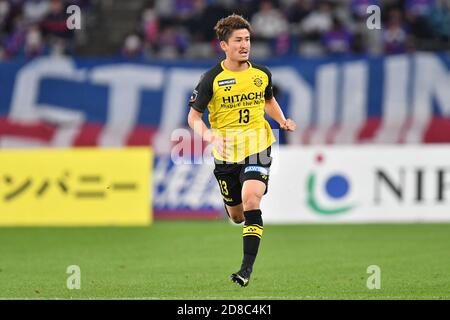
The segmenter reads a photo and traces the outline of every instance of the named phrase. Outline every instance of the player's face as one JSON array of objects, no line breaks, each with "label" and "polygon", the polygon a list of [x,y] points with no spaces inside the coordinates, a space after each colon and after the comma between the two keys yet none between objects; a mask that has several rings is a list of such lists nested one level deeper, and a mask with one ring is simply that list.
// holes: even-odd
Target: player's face
[{"label": "player's face", "polygon": [[222,41],[222,48],[225,52],[226,55],[230,60],[240,62],[245,62],[249,60],[250,48],[250,32],[246,29],[241,29],[237,30],[234,30],[227,42]]}]

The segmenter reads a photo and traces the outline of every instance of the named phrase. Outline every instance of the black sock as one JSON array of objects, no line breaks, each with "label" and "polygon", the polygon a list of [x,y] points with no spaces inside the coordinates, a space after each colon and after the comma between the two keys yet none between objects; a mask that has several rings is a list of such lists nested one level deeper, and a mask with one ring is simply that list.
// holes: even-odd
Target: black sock
[{"label": "black sock", "polygon": [[263,231],[263,223],[260,209],[254,210],[244,211],[245,221],[243,232],[243,252],[244,254],[241,269],[248,269],[252,270],[258,250]]}]

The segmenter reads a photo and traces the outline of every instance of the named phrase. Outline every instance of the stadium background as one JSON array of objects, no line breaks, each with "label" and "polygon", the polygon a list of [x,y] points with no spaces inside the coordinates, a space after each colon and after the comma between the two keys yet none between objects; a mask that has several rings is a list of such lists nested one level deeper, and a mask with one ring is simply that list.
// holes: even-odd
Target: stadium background
[{"label": "stadium background", "polygon": [[[0,0],[0,166],[1,225],[1,251],[0,278],[1,298],[247,298],[251,299],[448,298],[448,263],[450,207],[447,146],[450,141],[450,0],[368,1],[242,1],[224,0],[118,1]],[[264,213],[271,227],[266,230],[253,289],[243,292],[226,283],[226,277],[240,261],[240,231],[226,222],[218,189],[209,164],[194,164],[206,147],[195,138],[181,139],[186,132],[187,101],[201,74],[223,55],[211,29],[219,18],[234,12],[245,15],[253,24],[252,59],[271,67],[277,100],[286,114],[298,123],[298,132],[279,135],[279,171],[274,170]],[[72,194],[73,173],[79,170],[92,176],[81,178],[79,182],[99,182],[91,174],[110,174],[125,181],[134,174],[148,193],[128,183],[110,184],[120,195],[110,200],[73,200],[69,211],[65,206]],[[79,265],[82,271],[82,290],[71,290],[66,288],[66,269],[70,265]],[[369,290],[366,285],[369,265],[379,265],[383,273],[382,290]],[[73,3],[81,8],[81,30],[68,30],[66,8]],[[381,29],[368,29],[366,7],[377,4],[381,9]],[[94,152],[120,149],[124,160],[97,155],[76,162],[85,146]],[[137,169],[149,154],[138,159],[126,154],[137,150],[151,150],[152,168]],[[313,192],[308,187],[313,177],[323,188],[317,200],[329,210],[312,205]],[[178,159],[173,150],[181,144],[188,152]],[[357,208],[330,215],[334,208],[351,208],[356,202]],[[50,158],[58,149],[69,152],[62,158]],[[120,225],[149,224],[155,218],[150,227],[125,227]],[[73,225],[69,228],[47,228],[46,225]],[[80,228],[83,224],[115,226]],[[294,176],[299,182],[289,185],[285,182]],[[22,228],[18,225],[45,225],[41,227]],[[103,207],[94,201],[105,201],[109,206]],[[350,225],[338,222],[362,222]],[[408,224],[388,224],[401,221]]]}]

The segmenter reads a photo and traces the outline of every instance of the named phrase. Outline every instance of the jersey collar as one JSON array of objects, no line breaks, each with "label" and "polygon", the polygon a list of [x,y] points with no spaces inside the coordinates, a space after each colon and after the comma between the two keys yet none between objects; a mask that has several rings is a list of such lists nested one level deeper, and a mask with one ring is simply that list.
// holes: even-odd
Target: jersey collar
[{"label": "jersey collar", "polygon": [[240,71],[234,71],[227,69],[224,65],[224,61],[226,60],[222,60],[220,64],[221,64],[222,69],[228,71],[228,72],[232,72],[237,73],[247,71],[252,68],[252,65],[250,61],[248,59],[247,61],[248,67],[249,65],[248,69]]}]

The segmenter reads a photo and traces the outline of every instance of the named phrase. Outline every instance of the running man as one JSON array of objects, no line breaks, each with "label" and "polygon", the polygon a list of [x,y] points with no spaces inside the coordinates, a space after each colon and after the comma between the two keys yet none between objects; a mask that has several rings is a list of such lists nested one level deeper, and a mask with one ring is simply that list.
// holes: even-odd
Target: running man
[{"label": "running man", "polygon": [[[268,187],[269,171],[272,159],[271,154],[271,146],[276,140],[269,124],[264,117],[265,113],[277,122],[282,130],[295,131],[296,123],[290,119],[286,119],[272,92],[271,72],[265,67],[249,62],[251,26],[242,16],[234,14],[218,21],[215,27],[216,33],[226,57],[223,61],[213,67],[202,76],[192,95],[189,103],[190,109],[188,116],[189,126],[207,142],[213,145],[212,151],[215,163],[214,175],[217,179],[225,205],[225,210],[232,221],[238,224],[244,222],[243,231],[243,258],[240,270],[231,275],[231,280],[244,287],[248,285],[263,232],[263,223],[260,202]],[[201,117],[207,107],[209,111],[209,121],[211,128],[208,128]]]}]

